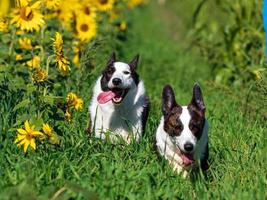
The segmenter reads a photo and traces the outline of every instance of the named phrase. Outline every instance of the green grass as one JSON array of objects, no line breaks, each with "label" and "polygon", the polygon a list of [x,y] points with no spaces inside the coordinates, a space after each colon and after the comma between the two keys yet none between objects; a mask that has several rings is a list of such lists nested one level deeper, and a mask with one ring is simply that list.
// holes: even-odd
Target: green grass
[{"label": "green grass", "polygon": [[[234,89],[214,84],[211,80],[210,67],[193,53],[183,51],[174,33],[179,33],[179,26],[176,30],[171,24],[175,24],[181,14],[171,11],[170,15],[166,15],[166,8],[153,5],[134,12],[128,38],[118,50],[121,60],[129,60],[138,52],[141,56],[141,62],[138,69],[145,84],[152,106],[145,135],[139,144],[133,143],[128,146],[95,140],[90,141],[84,131],[87,125],[88,117],[87,109],[75,115],[74,122],[60,128],[63,133],[61,145],[53,148],[49,145],[40,145],[36,152],[30,152],[26,155],[13,144],[15,132],[8,131],[16,119],[16,113],[10,112],[19,99],[19,94],[13,95],[11,99],[2,100],[2,120],[0,138],[0,199],[46,199],[50,198],[59,199],[85,199],[97,197],[101,199],[231,199],[263,199],[267,198],[266,157],[266,122],[263,117],[249,108],[246,103],[250,88]],[[182,104],[186,104],[190,101],[192,86],[196,81],[201,84],[207,109],[207,117],[210,124],[210,160],[211,164],[208,179],[206,180],[200,176],[194,179],[184,179],[174,173],[164,160],[158,160],[153,147],[155,132],[161,116],[161,90],[166,83],[171,84],[175,89],[177,101]],[[106,61],[109,54],[105,51],[103,55],[98,53],[98,58],[103,58],[95,72],[84,80],[79,81],[79,91],[85,100],[85,108],[89,105],[92,85],[100,68]],[[78,89],[75,85],[68,87]]]}]

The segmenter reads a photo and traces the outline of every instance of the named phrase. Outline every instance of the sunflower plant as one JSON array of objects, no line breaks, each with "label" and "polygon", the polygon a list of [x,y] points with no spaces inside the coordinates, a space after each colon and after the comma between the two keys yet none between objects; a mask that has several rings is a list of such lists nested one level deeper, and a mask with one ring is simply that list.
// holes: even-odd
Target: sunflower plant
[{"label": "sunflower plant", "polygon": [[19,147],[23,147],[24,152],[31,150],[35,151],[39,145],[61,145],[60,138],[64,137],[64,128],[76,123],[76,114],[84,111],[84,100],[78,89],[80,84],[86,84],[84,80],[92,79],[94,75],[92,71],[96,70],[96,49],[106,49],[110,48],[106,41],[110,41],[110,44],[118,45],[126,37],[128,25],[127,18],[129,10],[145,1],[103,0],[14,0],[12,4],[8,1],[1,4],[0,27],[0,88],[3,94],[0,100],[3,104],[7,98],[16,98],[12,110],[15,120],[9,130],[16,131],[15,144]]}]

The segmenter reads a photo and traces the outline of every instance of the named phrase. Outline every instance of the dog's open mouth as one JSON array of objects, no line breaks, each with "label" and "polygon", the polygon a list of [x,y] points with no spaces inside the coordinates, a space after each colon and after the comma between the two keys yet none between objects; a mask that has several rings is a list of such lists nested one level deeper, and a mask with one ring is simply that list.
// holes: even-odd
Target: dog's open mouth
[{"label": "dog's open mouth", "polygon": [[114,104],[120,104],[122,102],[128,91],[128,89],[114,88],[109,91],[100,93],[97,98],[97,100],[100,104],[104,104],[110,101],[111,99]]},{"label": "dog's open mouth", "polygon": [[176,150],[175,152],[180,156],[182,160],[182,164],[187,167],[188,166],[192,165],[193,164],[195,160],[194,159],[194,152],[190,153],[185,153],[187,152],[182,151],[178,145],[176,145]]},{"label": "dog's open mouth", "polygon": [[128,91],[127,89],[120,89],[116,88],[112,90],[115,94],[115,95],[112,99],[113,103],[118,104],[120,104],[126,95]]},{"label": "dog's open mouth", "polygon": [[187,166],[192,165],[194,162],[194,158],[193,154],[186,154],[182,152],[181,153],[181,157],[184,165]]}]

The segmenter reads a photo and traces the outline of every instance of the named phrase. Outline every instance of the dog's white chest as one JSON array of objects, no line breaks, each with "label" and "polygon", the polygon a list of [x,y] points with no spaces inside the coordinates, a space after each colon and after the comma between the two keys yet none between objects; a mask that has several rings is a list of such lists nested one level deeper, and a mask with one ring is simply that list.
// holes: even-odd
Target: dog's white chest
[{"label": "dog's white chest", "polygon": [[97,112],[97,115],[99,115],[99,117],[97,117],[98,122],[96,123],[101,124],[102,124],[104,131],[108,131],[119,132],[128,131],[128,128],[127,123],[131,123],[130,124],[134,123],[133,119],[132,118],[132,113],[128,110],[123,107],[121,107],[118,109],[114,109],[113,105],[109,105],[105,106],[99,106],[99,108]]}]

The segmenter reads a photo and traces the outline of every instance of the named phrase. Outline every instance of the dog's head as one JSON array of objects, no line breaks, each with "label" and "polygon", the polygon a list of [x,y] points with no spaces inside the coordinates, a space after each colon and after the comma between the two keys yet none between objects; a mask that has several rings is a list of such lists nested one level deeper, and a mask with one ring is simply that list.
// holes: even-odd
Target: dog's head
[{"label": "dog's head", "polygon": [[164,129],[166,133],[170,136],[172,142],[177,146],[184,165],[189,165],[193,163],[194,159],[194,153],[196,149],[197,142],[198,142],[202,135],[203,130],[205,122],[205,107],[202,96],[202,93],[199,85],[195,84],[193,88],[193,96],[191,102],[186,106],[181,106],[176,102],[174,93],[172,87],[168,85],[164,87],[162,94],[162,110],[164,118]]},{"label": "dog's head", "polygon": [[136,71],[139,59],[139,55],[138,55],[130,62],[129,63],[117,62],[115,53],[112,53],[111,57],[110,58],[107,63],[106,67],[102,73],[101,82],[101,88],[103,92],[98,96],[98,102],[101,103],[105,103],[111,100],[115,104],[120,104],[123,100],[127,94],[129,90],[137,86],[139,82],[139,78],[137,73]]}]

